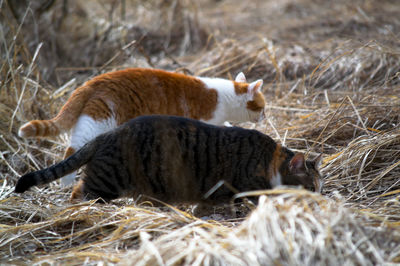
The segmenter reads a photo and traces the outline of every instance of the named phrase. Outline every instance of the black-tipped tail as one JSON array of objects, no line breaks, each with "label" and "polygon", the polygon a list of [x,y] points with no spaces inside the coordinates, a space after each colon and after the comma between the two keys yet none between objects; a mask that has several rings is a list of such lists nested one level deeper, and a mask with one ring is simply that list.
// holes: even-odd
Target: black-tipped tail
[{"label": "black-tipped tail", "polygon": [[76,170],[80,167],[88,162],[96,151],[96,144],[92,141],[87,144],[75,153],[66,159],[56,164],[42,170],[32,172],[22,176],[17,182],[15,189],[15,193],[22,193],[24,192],[33,186],[47,184],[60,178]]},{"label": "black-tipped tail", "polygon": [[35,172],[31,172],[33,173],[29,173],[21,177],[20,178],[17,182],[17,183],[15,187],[15,192],[18,193],[22,193],[26,191],[33,186],[37,185],[36,184],[35,177]]}]

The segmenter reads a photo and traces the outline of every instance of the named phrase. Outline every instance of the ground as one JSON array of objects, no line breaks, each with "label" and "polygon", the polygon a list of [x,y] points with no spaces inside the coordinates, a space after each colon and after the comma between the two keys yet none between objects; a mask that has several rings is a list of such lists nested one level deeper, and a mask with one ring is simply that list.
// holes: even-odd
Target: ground
[{"label": "ground", "polygon": [[[320,0],[248,1],[231,0],[71,1],[0,1],[0,152],[1,190],[0,195],[0,263],[95,264],[99,262],[127,264],[208,265],[330,264],[369,265],[400,262],[400,127],[400,19],[400,7],[396,0],[375,1],[371,0],[337,1]],[[192,206],[153,206],[151,202],[138,203],[133,199],[125,199],[102,205],[91,202],[73,204],[68,202],[70,188],[62,189],[56,183],[18,195],[13,193],[14,184],[20,175],[52,164],[60,160],[67,143],[67,136],[49,140],[24,140],[17,136],[18,127],[32,119],[52,118],[76,87],[97,74],[126,67],[154,67],[195,75],[231,78],[242,70],[249,80],[264,79],[263,91],[267,100],[266,119],[258,123],[243,123],[238,126],[257,129],[292,149],[306,152],[311,158],[323,153],[321,170],[325,183],[322,195],[300,189],[284,188],[259,192],[262,196],[257,207],[241,205],[233,213],[230,207],[212,209],[207,216],[200,219],[192,215]]]}]

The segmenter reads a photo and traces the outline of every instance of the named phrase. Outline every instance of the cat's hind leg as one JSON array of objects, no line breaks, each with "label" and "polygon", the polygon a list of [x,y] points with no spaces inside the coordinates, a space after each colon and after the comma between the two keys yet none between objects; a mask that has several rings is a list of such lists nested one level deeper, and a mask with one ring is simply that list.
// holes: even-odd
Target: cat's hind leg
[{"label": "cat's hind leg", "polygon": [[69,157],[76,152],[76,150],[70,146],[68,147],[67,148],[64,154],[64,159],[65,159]]},{"label": "cat's hind leg", "polygon": [[77,184],[75,185],[71,194],[70,201],[74,203],[80,201],[84,200],[83,188],[84,186],[83,180],[79,180]]},{"label": "cat's hind leg", "polygon": [[[61,178],[61,186],[65,187],[70,185],[74,182],[76,174],[76,171],[74,171],[74,172],[67,175]],[[72,148],[74,147],[69,146],[66,150],[64,155],[64,159],[68,158],[69,157],[73,154],[75,153],[76,149]]]},{"label": "cat's hind leg", "polygon": [[109,203],[114,198],[110,199],[104,199],[99,196],[92,193],[86,193],[85,190],[85,184],[84,180],[80,179],[76,185],[75,185],[71,194],[70,201],[72,203],[77,203],[83,201],[95,200],[96,203],[105,204],[105,203]]},{"label": "cat's hind leg", "polygon": [[[100,120],[96,120],[89,116],[84,114],[79,117],[78,121],[75,126],[72,130],[71,135],[70,145],[67,149],[65,153],[64,158],[66,158],[73,154],[87,143],[99,135],[108,131],[116,127],[117,125],[115,120],[113,117],[106,119]],[[65,187],[65,186],[69,186],[74,183],[77,172],[76,171],[61,178],[61,185]]]}]

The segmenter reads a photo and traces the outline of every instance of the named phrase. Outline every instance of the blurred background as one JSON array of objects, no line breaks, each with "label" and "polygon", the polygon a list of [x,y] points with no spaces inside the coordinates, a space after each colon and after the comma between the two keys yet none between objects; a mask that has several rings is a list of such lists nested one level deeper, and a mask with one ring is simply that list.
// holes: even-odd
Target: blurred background
[{"label": "blurred background", "polygon": [[[309,75],[323,60],[331,60],[332,55],[343,55],[343,51],[364,46],[379,49],[398,49],[399,15],[399,3],[394,0],[375,1],[371,0],[339,1],[316,0],[248,1],[228,0],[224,1],[206,0],[152,0],[142,1],[115,0],[75,1],[67,0],[1,1],[2,47],[2,58],[13,51],[20,61],[27,63],[42,43],[35,63],[40,70],[40,78],[54,86],[61,86],[70,79],[118,68],[138,66],[157,67],[174,70],[184,68],[194,74],[227,76],[243,69],[252,78],[262,78],[272,82],[279,73],[281,79],[291,80]],[[349,64],[355,65],[365,63],[364,58],[355,60],[353,56]],[[325,84],[325,88],[332,88],[333,84]],[[12,49],[6,52],[6,46]],[[374,62],[369,62],[371,69]]]},{"label": "blurred background", "polygon": [[[0,0],[0,161],[1,187],[0,200],[10,198],[17,178],[26,172],[43,168],[61,160],[69,136],[63,136],[53,140],[24,140],[17,137],[18,128],[31,119],[49,119],[56,114],[71,92],[87,80],[101,73],[129,67],[150,67],[202,76],[232,78],[240,71],[244,72],[248,80],[264,79],[263,91],[266,97],[266,119],[258,123],[244,123],[239,126],[260,130],[292,149],[305,152],[312,157],[322,153],[324,157],[321,171],[325,180],[324,197],[331,199],[340,199],[345,205],[377,219],[362,222],[362,226],[381,226],[377,221],[384,221],[387,230],[399,230],[400,166],[400,1],[396,0],[254,0],[250,1],[234,0],[34,0]],[[25,195],[36,206],[50,204],[64,206],[69,194],[52,184],[49,189],[35,189]],[[12,212],[7,210],[7,218],[4,223],[13,226],[18,213],[40,220],[45,218],[32,213],[32,208]],[[399,251],[388,249],[381,254],[395,253],[387,260],[399,262]],[[7,206],[18,206],[23,199],[14,197]],[[353,262],[362,264],[356,255]]]}]

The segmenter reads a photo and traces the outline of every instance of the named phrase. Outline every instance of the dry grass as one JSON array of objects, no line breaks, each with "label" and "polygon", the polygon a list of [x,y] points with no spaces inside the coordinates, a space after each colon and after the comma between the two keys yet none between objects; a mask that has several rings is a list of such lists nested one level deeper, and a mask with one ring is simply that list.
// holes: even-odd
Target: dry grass
[{"label": "dry grass", "polygon": [[[220,265],[272,265],[276,264],[291,265],[304,265],[327,264],[331,265],[346,264],[373,265],[399,259],[398,236],[394,238],[388,237],[393,230],[387,229],[364,228],[365,219],[360,219],[348,209],[332,200],[301,190],[276,190],[266,192],[267,197],[262,196],[257,209],[239,226],[231,230],[226,230],[226,227],[200,222],[194,222],[166,235],[161,236],[151,243],[145,233],[141,234],[142,247],[137,251],[130,252],[124,260],[123,264],[134,265],[153,265],[157,264],[174,265],[197,265],[201,264]],[[390,248],[397,245],[396,249]]]},{"label": "dry grass", "polygon": [[[323,264],[370,265],[400,262],[400,79],[399,20],[400,10],[394,1],[386,0],[377,5],[374,1],[339,1],[333,6],[330,1],[258,1],[253,5],[238,0],[224,1],[104,1],[105,5],[90,1],[69,1],[69,14],[63,13],[63,1],[58,1],[46,11],[35,1],[27,10],[23,3],[10,12],[8,1],[0,1],[0,174],[0,263],[95,264],[99,262],[144,265],[268,265],[272,264],[295,265]],[[60,160],[66,141],[65,136],[54,140],[21,140],[16,135],[19,126],[29,120],[50,117],[55,114],[70,92],[85,80],[98,73],[128,66],[150,66],[188,72],[198,75],[231,77],[243,70],[249,79],[264,78],[264,92],[268,102],[267,119],[257,124],[245,123],[240,126],[255,128],[270,135],[291,148],[308,152],[310,157],[323,152],[324,158],[321,170],[325,179],[325,188],[322,196],[304,191],[283,188],[259,193],[264,195],[258,206],[246,219],[238,218],[226,208],[211,210],[207,220],[195,218],[189,206],[170,206],[156,207],[147,202],[140,204],[131,199],[119,200],[106,206],[91,203],[71,204],[67,202],[70,189],[60,189],[56,183],[44,188],[35,188],[21,196],[13,193],[13,186],[20,175],[29,171],[42,168]],[[245,208],[235,214],[251,213]]]}]

